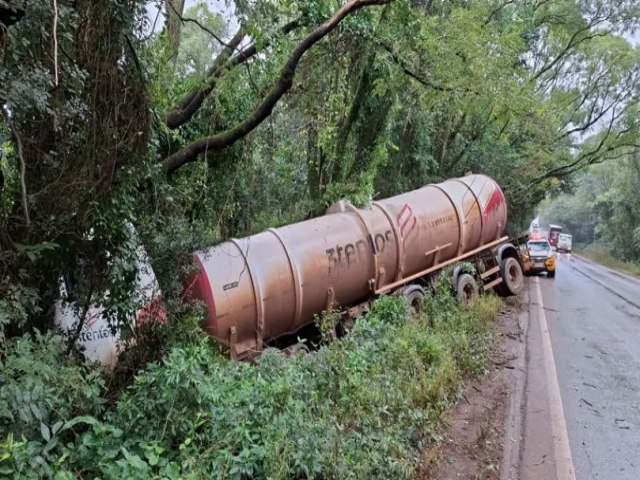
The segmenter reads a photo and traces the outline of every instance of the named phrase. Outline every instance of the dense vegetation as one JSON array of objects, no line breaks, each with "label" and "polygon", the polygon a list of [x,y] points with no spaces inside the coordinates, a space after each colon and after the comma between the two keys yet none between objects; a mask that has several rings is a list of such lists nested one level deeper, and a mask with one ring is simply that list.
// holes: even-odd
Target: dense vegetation
[{"label": "dense vegetation", "polygon": [[221,356],[207,339],[173,345],[163,362],[150,364],[123,393],[115,406],[104,402],[105,375],[72,362],[61,353],[59,337],[41,336],[10,339],[4,349],[2,368],[5,381],[0,388],[0,430],[10,432],[0,442],[0,474],[5,478],[103,478],[108,479],[193,478],[337,478],[410,478],[420,461],[420,451],[436,439],[443,421],[442,413],[456,402],[462,376],[482,372],[486,350],[492,345],[493,320],[500,301],[495,297],[484,298],[470,311],[461,309],[445,289],[438,297],[428,297],[422,315],[410,317],[405,300],[389,297],[380,298],[366,317],[358,319],[352,333],[314,353],[285,357],[280,353],[268,351],[255,364],[231,362]]},{"label": "dense vegetation", "polygon": [[612,254],[613,258],[628,263],[626,267],[640,273],[640,235],[640,157],[637,151],[623,155],[612,164],[594,166],[574,178],[567,186],[565,192],[544,201],[540,207],[540,213],[545,218],[562,225],[568,233],[572,234],[577,243],[588,247],[587,253],[606,263],[612,261],[605,254]]},{"label": "dense vegetation", "polygon": [[[200,478],[218,472],[279,477],[399,476],[412,468],[411,454],[426,433],[410,431],[427,416],[433,421],[455,395],[458,375],[473,369],[468,362],[481,352],[470,317],[447,303],[444,311],[414,323],[399,324],[391,311],[361,322],[353,334],[316,355],[285,362],[277,355],[266,355],[255,368],[223,362],[196,328],[198,312],[187,311],[177,297],[186,254],[202,246],[316,215],[340,197],[358,204],[468,172],[489,173],[507,194],[512,234],[531,218],[535,206],[549,192],[570,191],[589,196],[582,186],[607,180],[592,203],[599,222],[586,236],[607,236],[623,258],[638,258],[637,167],[640,51],[624,38],[640,24],[640,6],[636,0],[225,0],[222,14],[204,2],[125,0],[0,0],[0,365],[4,382],[0,387],[0,466],[11,472],[113,477],[158,475]],[[140,243],[148,254],[168,305],[168,323],[148,330],[110,379],[77,365],[70,339],[53,335],[53,306],[59,295],[59,278],[70,279],[72,298],[80,311],[99,302],[113,326],[126,330],[135,307],[136,257]],[[338,463],[317,447],[319,429],[343,455]],[[428,381],[428,388],[416,390],[402,376]],[[571,176],[593,164],[602,164],[581,177]],[[397,371],[385,375],[385,367],[397,361]],[[330,403],[313,402],[312,394],[331,399]],[[301,409],[314,408],[313,422]]]}]

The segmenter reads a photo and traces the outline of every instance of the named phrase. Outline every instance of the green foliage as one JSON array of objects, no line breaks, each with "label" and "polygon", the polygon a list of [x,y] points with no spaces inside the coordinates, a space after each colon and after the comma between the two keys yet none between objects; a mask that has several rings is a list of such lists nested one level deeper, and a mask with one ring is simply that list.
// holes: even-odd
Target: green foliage
[{"label": "green foliage", "polygon": [[29,324],[33,316],[41,313],[39,290],[29,285],[31,278],[27,267],[38,263],[44,255],[48,255],[57,250],[57,245],[49,242],[44,242],[33,245],[15,245],[13,250],[0,251],[0,264],[8,265],[13,264],[22,265],[17,274],[17,282],[10,276],[0,277],[0,291],[2,295],[0,299],[0,338],[12,329],[22,329]]},{"label": "green foliage", "polygon": [[[229,131],[249,118],[275,84],[286,61],[301,41],[335,12],[337,2],[326,0],[238,0],[225,2],[247,35],[231,56],[253,44],[258,54],[210,74],[219,58],[236,24],[200,2],[184,13],[177,50],[168,28],[152,28],[142,0],[99,2],[58,2],[55,33],[53,2],[25,2],[25,16],[0,38],[0,151],[0,330],[7,339],[2,361],[11,366],[4,404],[16,419],[39,383],[50,420],[11,424],[0,451],[0,468],[16,477],[34,476],[130,478],[272,477],[401,477],[410,475],[415,449],[433,437],[441,412],[454,401],[461,375],[481,372],[494,299],[484,299],[473,313],[459,311],[444,279],[425,303],[427,313],[409,322],[402,302],[383,296],[349,336],[332,342],[333,317],[324,316],[326,349],[286,360],[270,352],[254,366],[226,363],[201,336],[198,313],[180,305],[181,275],[191,267],[183,258],[200,247],[316,215],[343,197],[357,205],[470,172],[491,174],[503,188],[509,204],[509,227],[516,232],[546,194],[573,188],[576,196],[550,203],[550,212],[582,241],[601,240],[626,261],[640,258],[637,148],[640,53],[620,35],[639,26],[640,12],[636,1],[398,1],[357,11],[302,56],[290,88],[261,124],[226,149],[212,149],[168,177],[158,163],[204,137]],[[101,302],[112,324],[123,326],[134,313],[138,242],[145,246],[169,308],[169,323],[129,352],[110,393],[113,404],[103,408],[101,378],[69,364],[59,339],[35,332],[52,330],[52,314],[61,275],[71,279],[77,308]],[[166,116],[190,94],[208,85],[211,89],[191,119],[177,128],[169,128]],[[613,169],[594,169],[570,186],[566,177],[588,165],[622,159]],[[89,396],[81,401],[71,384],[90,377]],[[44,379],[24,366],[23,359],[32,356],[48,377]],[[51,389],[55,379],[72,399],[66,407]],[[281,29],[294,20],[297,27],[284,33]],[[44,366],[62,365],[58,373]]]},{"label": "green foliage", "polygon": [[[640,261],[640,249],[638,230],[640,223],[640,197],[637,187],[640,182],[640,160],[636,152],[629,151],[612,165],[598,165],[592,167],[577,178],[569,191],[547,200],[541,206],[541,215],[545,220],[562,225],[567,232],[573,234],[575,243],[594,244],[608,251],[618,259],[624,261]],[[606,262],[610,261],[603,257]]]},{"label": "green foliage", "polygon": [[376,301],[367,316],[358,319],[351,333],[310,354],[298,353],[291,357],[268,350],[255,364],[231,362],[213,352],[207,340],[191,341],[172,348],[164,360],[141,371],[115,404],[108,406],[99,398],[104,382],[102,374],[75,366],[63,357],[59,337],[11,338],[2,354],[4,373],[8,381],[0,388],[0,411],[9,412],[0,419],[5,435],[0,441],[0,471],[9,478],[74,478],[81,476],[112,478],[411,478],[419,450],[437,440],[444,412],[456,402],[462,378],[482,370],[484,356],[492,341],[492,324],[498,304],[493,297],[482,299],[472,311],[462,310],[451,295],[427,297],[427,314],[411,317],[405,299],[384,296]]},{"label": "green foliage", "polygon": [[18,337],[9,342],[2,350],[3,383],[0,387],[0,408],[4,430],[10,425],[15,435],[32,436],[42,430],[41,423],[52,425],[59,421],[72,420],[75,416],[95,414],[101,411],[103,403],[98,400],[99,394],[104,388],[100,372],[93,369],[79,367],[73,358],[64,358],[63,354],[65,347],[60,337],[37,335]]},{"label": "green foliage", "polygon": [[617,258],[612,255],[610,245],[597,243],[593,243],[586,246],[579,245],[574,250],[592,260],[608,267],[634,275],[640,276],[640,262],[635,261],[623,261]]},{"label": "green foliage", "polygon": [[206,2],[202,1],[185,10],[183,18],[195,20],[185,22],[181,30],[180,46],[176,63],[177,74],[182,77],[193,76],[197,78],[204,79],[207,69],[211,67],[213,60],[220,49],[221,45],[212,34],[222,38],[227,36],[225,20],[220,12],[213,13]]},{"label": "green foliage", "polygon": [[[204,136],[228,131],[248,118],[274,85],[287,59],[302,39],[335,12],[336,4],[328,0],[244,1],[226,2],[247,35],[231,56],[253,43],[258,54],[209,76],[237,25],[200,1],[184,12],[176,45],[169,29],[153,28],[143,1],[108,2],[98,8],[89,0],[61,5],[57,18],[57,63],[52,61],[52,2],[26,2],[24,17],[3,36],[0,102],[6,106],[0,126],[4,187],[0,193],[1,252],[15,252],[15,246],[54,242],[60,247],[26,263],[17,254],[0,262],[0,293],[6,298],[12,290],[34,292],[36,302],[27,309],[25,328],[49,327],[60,274],[77,278],[75,296],[79,303],[103,301],[114,324],[125,324],[135,273],[131,262],[134,252],[129,224],[139,232],[167,296],[175,299],[179,286],[177,260],[197,248],[315,215],[343,197],[357,205],[472,171],[489,174],[502,186],[510,206],[509,228],[515,231],[530,218],[534,207],[565,176],[586,165],[612,159],[637,142],[637,104],[640,67],[638,51],[619,35],[639,25],[638,7],[631,2],[609,2],[593,9],[593,2],[558,1],[550,2],[414,2],[403,0],[358,10],[302,56],[289,93],[277,104],[266,121],[228,148],[208,152],[167,179],[156,163]],[[201,107],[188,122],[172,130],[164,119],[190,92],[210,85]],[[21,186],[21,161],[17,154],[17,137],[24,146],[25,193]],[[634,246],[616,245],[621,255],[632,256]],[[23,202],[31,214],[31,225],[26,229]],[[283,33],[282,28],[294,20],[297,28]],[[602,210],[614,200],[602,198]]]},{"label": "green foliage", "polygon": [[335,340],[336,336],[336,330],[341,318],[341,312],[336,309],[331,309],[333,310],[326,311],[319,315],[316,315],[314,319],[320,333],[322,344],[328,344]]},{"label": "green foliage", "polygon": [[104,380],[100,371],[79,366],[75,360],[64,355],[65,345],[60,337],[36,335],[14,338],[4,343],[0,352],[0,367],[2,374],[0,385],[0,429],[3,433],[0,439],[0,473],[5,478],[53,478],[56,471],[62,475],[58,478],[74,478],[65,473],[64,457],[60,452],[66,449],[65,442],[74,440],[84,424],[96,422],[89,415],[98,415],[105,410],[100,395],[104,388]]},{"label": "green foliage", "polygon": [[[2,108],[2,146],[9,130],[14,148],[3,150],[2,168],[10,180],[9,188],[0,192],[2,209],[0,247],[0,297],[10,290],[36,291],[35,301],[25,312],[30,320],[23,325],[13,325],[12,334],[18,334],[38,327],[51,328],[52,304],[58,295],[58,280],[64,273],[76,279],[76,298],[82,304],[103,297],[105,289],[111,289],[114,315],[130,314],[129,302],[132,280],[135,274],[128,259],[134,253],[130,239],[138,182],[147,175],[147,165],[139,160],[146,157],[148,130],[146,87],[138,68],[135,37],[143,21],[143,2],[107,2],[97,6],[93,2],[82,1],[60,5],[55,20],[52,2],[24,2],[25,16],[2,37],[2,67],[0,71],[0,104]],[[34,259],[19,254],[20,245],[39,250],[40,254]],[[51,27],[55,22],[57,26],[53,43]],[[56,249],[40,248],[55,243]]]}]

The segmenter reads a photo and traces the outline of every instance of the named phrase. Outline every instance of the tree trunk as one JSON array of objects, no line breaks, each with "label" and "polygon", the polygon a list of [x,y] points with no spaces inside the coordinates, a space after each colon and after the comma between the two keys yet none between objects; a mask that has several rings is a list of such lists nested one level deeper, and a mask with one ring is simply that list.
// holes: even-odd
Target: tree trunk
[{"label": "tree trunk", "polygon": [[307,180],[310,197],[314,202],[320,200],[324,192],[324,154],[322,149],[318,144],[318,131],[315,119],[312,120],[308,130],[307,137]]},{"label": "tree trunk", "polygon": [[168,56],[167,60],[175,65],[179,49],[182,21],[182,17],[184,8],[185,0],[165,0],[165,11],[167,20],[167,31],[169,43],[168,48]]},{"label": "tree trunk", "polygon": [[337,136],[336,145],[334,171],[333,178],[338,181],[344,180],[349,171],[349,166],[345,164],[346,160],[345,156],[349,137],[353,127],[359,115],[366,96],[371,90],[372,84],[371,71],[375,58],[375,50],[368,55],[366,60],[362,66],[359,80],[357,84],[353,100],[349,109],[349,113],[339,127]]},{"label": "tree trunk", "polygon": [[354,162],[349,171],[349,176],[354,176],[365,171],[372,166],[372,153],[380,136],[385,127],[385,123],[390,109],[393,104],[392,100],[388,98],[380,101],[380,103],[373,113],[368,118],[368,122],[363,122],[362,126],[359,130],[358,144]]}]

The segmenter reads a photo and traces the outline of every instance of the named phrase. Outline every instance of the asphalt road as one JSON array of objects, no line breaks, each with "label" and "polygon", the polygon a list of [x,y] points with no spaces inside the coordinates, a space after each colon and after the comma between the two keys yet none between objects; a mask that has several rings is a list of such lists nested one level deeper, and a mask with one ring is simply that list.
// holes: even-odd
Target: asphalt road
[{"label": "asphalt road", "polygon": [[[577,480],[601,479],[622,480],[640,480],[640,280],[623,275],[575,256],[562,255],[558,262],[556,278],[551,280],[543,275],[530,282],[529,296],[530,308],[539,312],[540,321],[530,321],[529,370],[527,388],[528,404],[525,415],[524,463],[530,467],[529,474],[522,477],[541,478],[571,478],[574,473]],[[553,407],[554,377],[556,388],[559,392],[557,409]],[[545,338],[550,339],[549,360],[544,351]],[[574,472],[560,468],[566,459]],[[562,451],[563,431],[569,447]]]}]

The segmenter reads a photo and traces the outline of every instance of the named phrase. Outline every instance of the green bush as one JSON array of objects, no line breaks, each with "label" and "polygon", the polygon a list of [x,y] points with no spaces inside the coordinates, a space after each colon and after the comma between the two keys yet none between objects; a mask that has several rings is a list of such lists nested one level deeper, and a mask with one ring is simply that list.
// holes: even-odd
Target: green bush
[{"label": "green bush", "polygon": [[0,429],[0,475],[14,474],[14,478],[22,478],[44,476],[51,477],[58,467],[54,464],[59,460],[59,453],[64,450],[64,441],[73,440],[75,427],[93,416],[100,416],[106,409],[100,394],[105,390],[104,377],[99,370],[81,366],[65,354],[62,337],[36,334],[11,339],[2,347],[0,358]]},{"label": "green bush", "polygon": [[640,275],[640,262],[624,261],[617,258],[611,253],[611,245],[607,246],[595,243],[594,243],[582,248],[574,248],[575,251],[596,262],[611,268],[634,275]]},{"label": "green bush", "polygon": [[[5,432],[0,447],[0,473],[13,478],[272,478],[411,478],[421,451],[436,439],[445,412],[456,402],[464,375],[481,372],[485,354],[492,341],[491,324],[499,301],[491,297],[482,299],[470,312],[459,308],[451,294],[426,298],[423,314],[412,316],[404,299],[383,296],[375,302],[369,314],[357,320],[351,333],[312,353],[300,353],[290,357],[269,350],[253,364],[232,362],[218,355],[207,338],[170,349],[163,361],[150,364],[108,409],[100,399],[103,377],[81,367],[61,364],[60,341],[55,337],[11,339],[4,356],[10,382],[2,387],[2,408],[14,413],[2,420]],[[22,405],[13,400],[15,390],[32,392],[37,384],[45,399],[41,421],[50,430],[42,431],[38,421],[27,422],[19,418]]]}]

